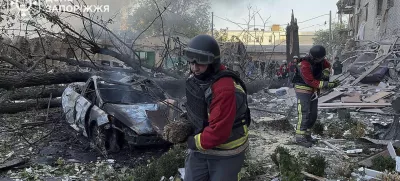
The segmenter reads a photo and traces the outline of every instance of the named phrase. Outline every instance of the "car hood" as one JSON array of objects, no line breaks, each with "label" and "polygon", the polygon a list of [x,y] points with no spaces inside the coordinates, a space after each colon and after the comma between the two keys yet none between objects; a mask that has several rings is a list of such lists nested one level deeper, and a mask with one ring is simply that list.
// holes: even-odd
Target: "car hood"
[{"label": "car hood", "polygon": [[154,111],[158,110],[158,105],[156,104],[140,104],[128,105],[114,104],[110,104],[106,103],[103,107],[104,110],[108,113],[116,118],[139,135],[146,134],[155,134],[155,132],[146,113],[146,111]]}]

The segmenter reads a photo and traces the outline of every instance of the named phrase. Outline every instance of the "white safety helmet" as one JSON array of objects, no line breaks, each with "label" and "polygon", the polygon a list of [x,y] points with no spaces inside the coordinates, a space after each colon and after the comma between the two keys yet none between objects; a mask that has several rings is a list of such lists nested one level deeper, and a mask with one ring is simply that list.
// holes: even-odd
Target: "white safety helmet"
[{"label": "white safety helmet", "polygon": [[293,59],[298,59],[298,56],[293,56]]},{"label": "white safety helmet", "polygon": [[285,60],[282,61],[283,63],[287,63],[287,61]]}]

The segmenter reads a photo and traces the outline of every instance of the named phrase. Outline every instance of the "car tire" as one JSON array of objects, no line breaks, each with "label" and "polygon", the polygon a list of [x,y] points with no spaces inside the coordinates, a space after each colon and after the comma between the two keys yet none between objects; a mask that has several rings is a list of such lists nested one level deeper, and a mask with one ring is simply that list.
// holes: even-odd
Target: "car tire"
[{"label": "car tire", "polygon": [[93,123],[90,130],[90,147],[94,149],[101,153],[102,155],[106,157],[108,153],[106,147],[107,138],[105,129],[98,126],[97,123]]},{"label": "car tire", "polygon": [[110,135],[108,137],[106,147],[108,152],[111,153],[116,153],[120,151],[122,147],[121,146],[119,143],[121,138],[120,139],[119,132],[116,130],[114,129],[110,131]]}]

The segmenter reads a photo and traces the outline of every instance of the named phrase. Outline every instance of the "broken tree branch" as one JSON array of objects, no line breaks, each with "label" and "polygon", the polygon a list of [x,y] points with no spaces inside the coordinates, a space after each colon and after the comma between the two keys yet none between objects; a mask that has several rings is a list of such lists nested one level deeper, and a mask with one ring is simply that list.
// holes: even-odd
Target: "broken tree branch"
[{"label": "broken tree branch", "polygon": [[29,69],[24,65],[17,61],[12,59],[12,58],[5,56],[0,56],[0,60],[5,62],[9,63],[15,67],[21,70],[26,71]]},{"label": "broken tree branch", "polygon": [[326,145],[334,150],[336,155],[341,156],[342,156],[346,159],[350,159],[350,157],[345,154],[344,151],[340,150],[338,149],[340,148],[338,148],[326,141],[322,141],[325,145],[326,143]]}]

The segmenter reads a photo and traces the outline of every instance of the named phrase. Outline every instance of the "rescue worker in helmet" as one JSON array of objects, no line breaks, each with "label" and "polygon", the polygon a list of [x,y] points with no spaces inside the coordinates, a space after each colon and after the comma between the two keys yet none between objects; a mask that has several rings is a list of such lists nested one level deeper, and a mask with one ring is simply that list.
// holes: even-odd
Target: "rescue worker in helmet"
[{"label": "rescue worker in helmet", "polygon": [[287,62],[288,61],[284,60],[281,62],[283,63],[279,68],[278,74],[278,78],[282,79],[286,79],[288,76],[288,69]]},{"label": "rescue worker in helmet", "polygon": [[342,73],[342,70],[343,66],[339,59],[339,57],[335,57],[334,61],[335,59],[335,61],[333,65],[334,75],[338,75]]},{"label": "rescue worker in helmet", "polygon": [[244,162],[245,156],[245,151],[249,145],[248,138],[248,127],[250,123],[250,112],[248,108],[247,99],[246,88],[242,80],[234,73],[221,64],[220,59],[220,50],[217,41],[212,37],[208,35],[198,35],[188,43],[188,47],[184,49],[184,58],[189,62],[190,66],[191,75],[186,82],[186,93],[187,101],[186,105],[188,121],[192,123],[195,131],[187,140],[189,152],[185,162],[185,181],[211,180],[212,181],[230,181],[239,179],[239,173]]},{"label": "rescue worker in helmet", "polygon": [[318,95],[321,89],[331,89],[336,87],[339,85],[339,81],[329,82],[329,78],[331,66],[325,57],[326,55],[326,51],[324,47],[320,45],[314,45],[310,50],[309,55],[305,57],[300,59],[297,65],[296,73],[293,79],[294,86],[297,98],[298,124],[297,122],[295,141],[298,144],[306,147],[310,147],[317,141],[311,137],[311,129],[315,123],[317,119],[318,109]]}]

